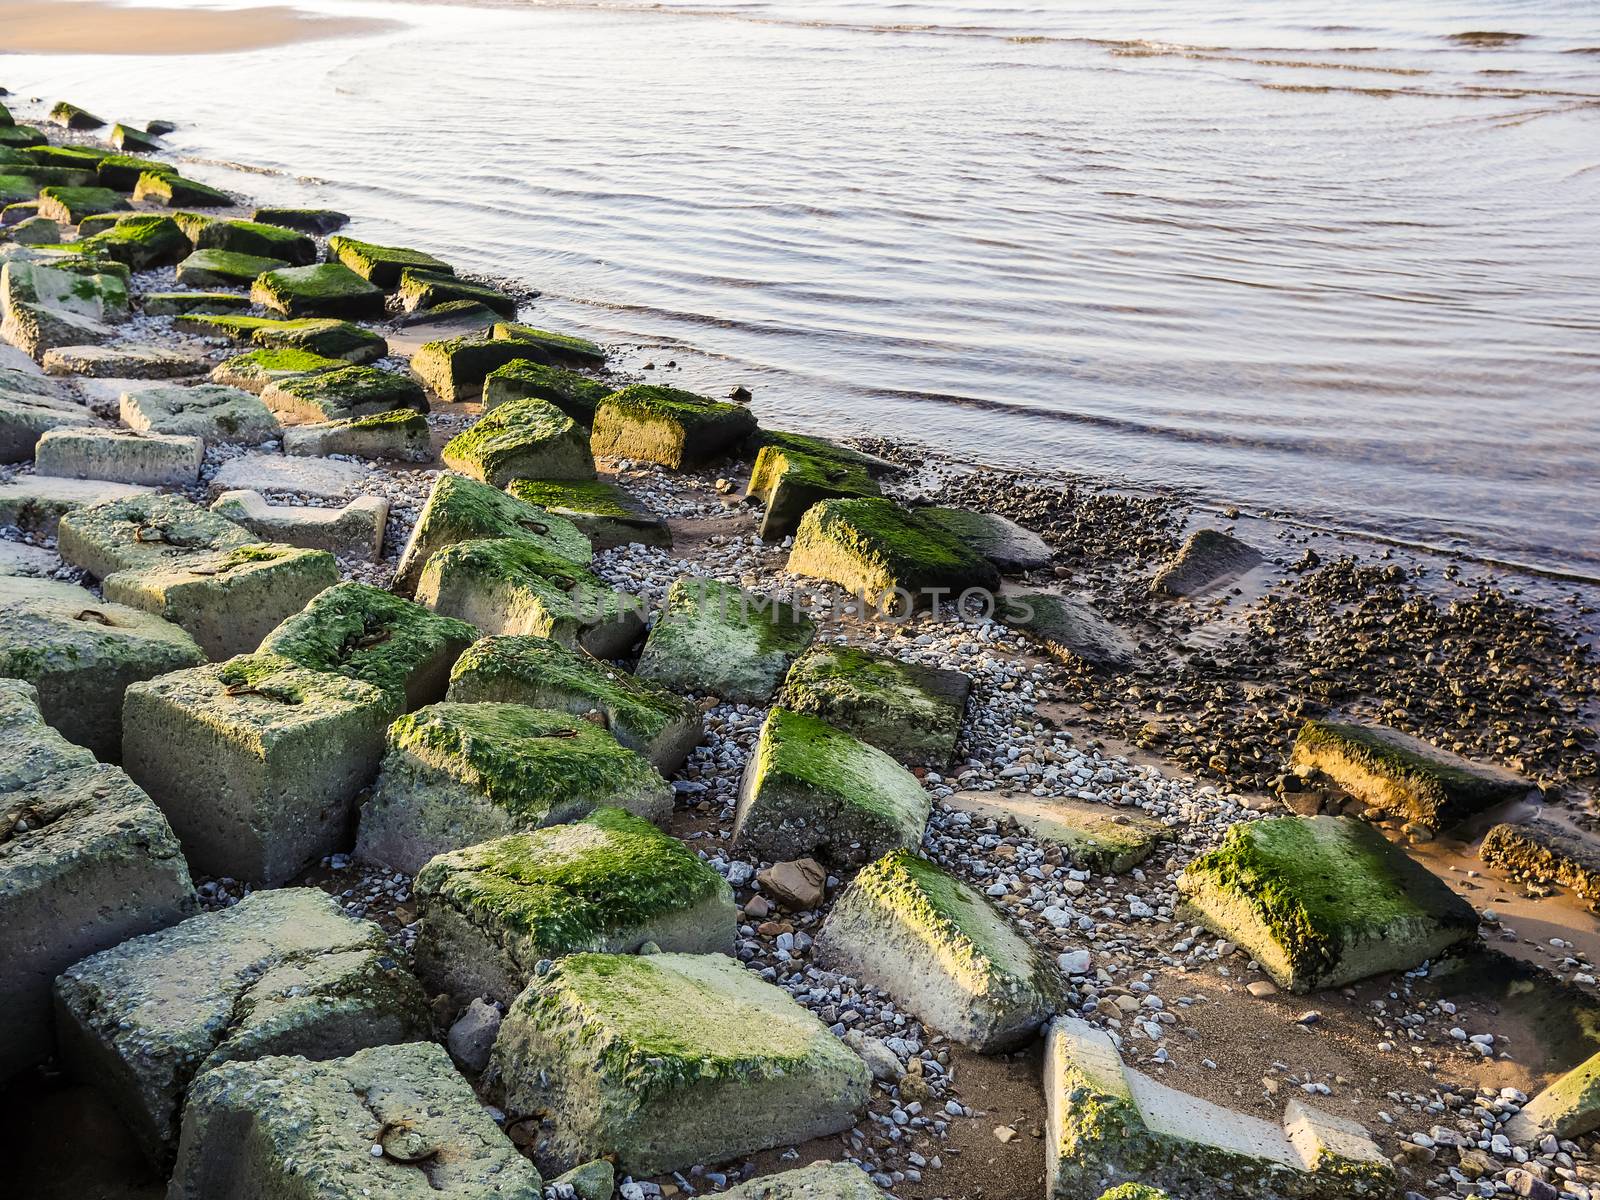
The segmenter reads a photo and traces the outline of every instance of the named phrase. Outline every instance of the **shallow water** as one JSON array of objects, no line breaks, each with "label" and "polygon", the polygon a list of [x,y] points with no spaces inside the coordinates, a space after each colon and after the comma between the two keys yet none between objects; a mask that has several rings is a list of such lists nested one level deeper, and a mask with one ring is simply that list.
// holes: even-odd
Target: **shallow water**
[{"label": "shallow water", "polygon": [[632,363],[680,361],[670,379],[708,387],[751,385],[762,417],[840,433],[888,433],[996,463],[1106,474],[1488,556],[1600,577],[1600,14],[1571,0],[1253,0],[1122,5],[794,0],[462,7],[307,0],[306,8],[400,16],[403,32],[207,58],[3,57],[0,80],[18,92],[67,97],[109,116],[178,118],[178,150],[281,173],[226,180],[269,201],[330,203],[362,215],[361,233],[416,242],[470,267],[525,279],[544,289],[539,319],[645,345]]}]

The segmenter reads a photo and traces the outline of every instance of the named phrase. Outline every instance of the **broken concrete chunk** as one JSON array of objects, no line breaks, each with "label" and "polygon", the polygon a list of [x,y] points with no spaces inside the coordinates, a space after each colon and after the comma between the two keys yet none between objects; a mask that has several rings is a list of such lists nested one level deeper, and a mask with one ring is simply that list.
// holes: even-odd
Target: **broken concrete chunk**
[{"label": "broken concrete chunk", "polygon": [[599,405],[593,425],[592,450],[596,457],[611,457],[658,463],[675,470],[701,465],[726,453],[757,431],[757,421],[749,409],[739,405],[715,402],[701,395],[668,387],[635,384],[611,395]]},{"label": "broken concrete chunk", "polygon": [[1219,848],[1194,860],[1178,879],[1180,920],[1200,924],[1247,949],[1278,986],[1297,992],[1337,986],[1383,972],[1409,969],[1449,948],[1476,937],[1478,919],[1470,905],[1371,826],[1347,817],[1276,818],[1232,825]]},{"label": "broken concrete chunk", "polygon": [[221,489],[243,489],[267,493],[288,492],[324,499],[339,499],[351,494],[371,475],[368,467],[339,460],[309,458],[256,451],[225,462],[211,480],[212,486]]},{"label": "broken concrete chunk", "polygon": [[493,325],[492,336],[496,341],[509,341],[539,350],[544,356],[541,361],[563,368],[600,369],[606,364],[606,353],[599,345],[583,337],[551,331],[513,322],[501,321]]},{"label": "broken concrete chunk", "polygon": [[344,361],[300,351],[263,349],[249,352],[223,361],[210,372],[209,378],[213,383],[234,387],[259,395],[270,384],[297,376],[319,372],[339,370],[347,365]]},{"label": "broken concrete chunk", "polygon": [[277,226],[319,236],[323,236],[335,232],[349,222],[349,215],[334,210],[326,209],[268,207],[256,209],[251,217],[254,222]]},{"label": "broken concrete chunk", "polygon": [[1596,1054],[1560,1077],[1540,1092],[1503,1126],[1504,1134],[1515,1142],[1529,1146],[1547,1134],[1562,1139],[1576,1139],[1600,1128],[1600,1054]]},{"label": "broken concrete chunk", "polygon": [[703,735],[703,717],[699,708],[673,693],[585,653],[537,636],[490,636],[475,643],[459,658],[451,674],[448,698],[455,703],[502,702],[564,711],[577,716],[600,715],[604,727],[624,746],[647,757],[664,775],[678,769]]},{"label": "broken concrete chunk", "polygon": [[287,268],[291,264],[280,258],[212,249],[195,250],[176,265],[176,279],[180,285],[197,288],[226,287],[249,288],[256,278],[267,272]]},{"label": "broken concrete chunk", "polygon": [[195,910],[196,901],[187,865],[167,821],[153,803],[121,770],[97,762],[88,750],[69,743],[43,722],[34,686],[22,680],[0,679],[0,850],[0,1009],[7,1015],[0,1027],[0,1081],[47,1057],[52,1051],[51,980],[73,962],[130,938],[175,923]]},{"label": "broken concrete chunk", "polygon": [[125,425],[138,432],[198,437],[209,442],[256,444],[277,438],[281,432],[278,420],[254,395],[236,388],[203,384],[189,387],[150,387],[122,393],[120,400],[120,417]]},{"label": "broken concrete chunk", "polygon": [[103,127],[106,121],[70,102],[59,101],[50,109],[49,118],[52,122],[69,129],[80,130],[91,130]]},{"label": "broken concrete chunk", "polygon": [[746,851],[774,861],[793,859],[815,852],[835,863],[865,863],[897,849],[918,847],[932,806],[918,779],[882,751],[815,718],[776,707],[770,711],[742,779],[734,830],[735,844]]},{"label": "broken concrete chunk", "polygon": [[249,307],[248,298],[234,293],[220,292],[145,292],[139,298],[141,310],[147,315],[168,316],[178,316],[198,314],[223,314],[234,313]]},{"label": "broken concrete chunk", "polygon": [[[90,235],[86,233],[87,224],[79,225],[80,240],[85,251],[105,256],[136,271],[176,265],[190,253],[190,243],[177,223],[170,218],[151,214],[118,214],[110,227]],[[144,307],[147,314],[159,315],[160,305],[153,309],[146,296]],[[230,298],[242,303],[244,297]]]},{"label": "broken concrete chunk", "polygon": [[632,953],[648,942],[665,951],[733,954],[737,914],[730,886],[684,844],[640,818],[616,808],[601,808],[578,822],[496,839],[432,858],[417,875],[415,893],[422,925],[416,949],[418,971],[431,987],[462,997],[484,995],[508,1005],[528,984],[540,962],[579,952]]},{"label": "broken concrete chunk", "polygon": [[389,506],[387,499],[375,496],[359,496],[340,508],[271,504],[258,492],[246,489],[224,491],[211,506],[211,510],[230,519],[264,540],[310,549],[324,550],[344,559],[375,562],[380,556]]},{"label": "broken concrete chunk", "polygon": [[92,186],[49,186],[39,192],[39,215],[66,225],[77,225],[83,218],[95,214],[115,211],[124,208],[124,198],[112,189]]},{"label": "broken concrete chunk", "polygon": [[418,518],[397,569],[396,590],[409,593],[415,591],[426,561],[437,551],[460,542],[477,539],[514,538],[530,541],[550,554],[582,566],[593,560],[593,547],[572,522],[518,500],[490,486],[451,471],[440,473]]},{"label": "broken concrete chunk", "polygon": [[103,481],[85,481],[25,474],[0,485],[0,524],[15,526],[28,533],[43,537],[56,537],[59,520],[65,513],[99,504],[151,494],[152,489]]},{"label": "broken concrete chunk", "polygon": [[644,758],[628,750],[597,725],[565,713],[516,705],[443,703],[423,708],[394,722],[388,733],[388,749],[373,796],[362,809],[356,849],[358,856],[414,875],[433,856],[487,840],[579,818],[602,806],[613,805],[653,821],[663,821],[672,808],[672,788]]},{"label": "broken concrete chunk", "polygon": [[592,426],[598,405],[615,389],[573,371],[525,359],[518,359],[495,369],[485,377],[482,392],[483,411],[489,412],[503,405],[525,399],[541,399],[551,403],[580,425]]},{"label": "broken concrete chunk", "polygon": [[570,520],[598,550],[633,544],[672,547],[672,535],[666,521],[647,509],[641,501],[622,488],[601,481],[516,479],[505,488],[508,493],[518,499]]},{"label": "broken concrete chunk", "polygon": [[1201,529],[1192,534],[1171,561],[1161,568],[1152,580],[1151,591],[1158,595],[1193,596],[1235,579],[1264,561],[1260,553],[1238,539],[1213,529]]},{"label": "broken concrete chunk", "polygon": [[299,373],[267,383],[261,393],[262,402],[282,417],[303,421],[343,420],[401,409],[427,412],[428,405],[420,387],[408,377],[369,366],[346,366],[336,370]]},{"label": "broken concrete chunk", "polygon": [[63,1058],[72,1071],[105,1093],[154,1164],[169,1163],[177,1139],[185,1094],[194,1078],[223,1063],[280,1054],[300,1054],[315,1059],[338,1057],[367,1047],[424,1036],[429,1024],[421,986],[391,959],[381,927],[345,914],[334,898],[315,888],[293,888],[249,894],[232,907],[195,916],[170,928],[128,941],[74,964],[57,979],[55,990]]},{"label": "broken concrete chunk", "polygon": [[0,676],[26,680],[37,688],[45,719],[71,741],[109,762],[120,758],[122,693],[129,684],[205,662],[204,654],[180,627],[144,612],[100,599],[83,587],[54,580],[0,577]]},{"label": "broken concrete chunk", "polygon": [[1500,767],[1473,762],[1397,730],[1378,725],[1309,721],[1300,730],[1289,764],[1298,772],[1319,771],[1368,806],[1389,812],[1434,830],[1443,829],[1504,802],[1523,798],[1533,785],[1524,778]]},{"label": "broken concrete chunk", "polygon": [[340,263],[322,263],[283,268],[262,273],[252,282],[250,295],[253,302],[291,317],[333,317],[349,319],[379,318],[384,314],[384,292]]},{"label": "broken concrete chunk", "polygon": [[394,701],[381,689],[343,676],[311,671],[270,655],[258,655],[174,673],[128,687],[124,704],[124,762],[130,776],[146,788],[167,815],[197,871],[272,886],[290,879],[309,861],[345,847],[357,792],[371,781],[383,751],[385,729],[394,712]]},{"label": "broken concrete chunk", "polygon": [[238,220],[205,220],[196,230],[193,244],[196,250],[214,249],[278,259],[297,267],[304,267],[315,262],[317,254],[316,242],[308,235],[271,224]]},{"label": "broken concrete chunk", "polygon": [[623,656],[638,639],[644,628],[644,603],[610,588],[584,568],[547,552],[535,543],[514,537],[467,541],[446,547],[428,558],[415,592],[418,601],[436,612],[466,621],[485,634],[535,635],[606,658]]},{"label": "broken concrete chunk", "polygon": [[1077,597],[1049,592],[1009,592],[1000,597],[997,615],[1005,624],[1033,635],[1056,657],[1068,660],[1076,658],[1095,666],[1126,668],[1137,664],[1141,656],[1137,644],[1128,634],[1105,618],[1087,601]]},{"label": "broken concrete chunk", "polygon": [[1351,1200],[1392,1196],[1395,1182],[1392,1166],[1359,1125],[1290,1101],[1281,1126],[1178,1091],[1125,1066],[1108,1034],[1076,1018],[1058,1017],[1051,1023],[1046,1044],[1046,1181],[1049,1200],[1079,1200],[1120,1182],[1140,1181],[1183,1195],[1211,1194],[1215,1180],[1229,1178],[1235,1191],[1265,1200]]},{"label": "broken concrete chunk", "polygon": [[562,960],[545,975],[536,977],[507,1014],[494,1053],[510,1114],[547,1113],[552,1129],[537,1149],[550,1166],[565,1167],[603,1155],[614,1155],[619,1169],[638,1175],[658,1174],[733,1158],[775,1146],[791,1145],[847,1128],[866,1101],[870,1076],[863,1062],[785,993],[722,955],[655,954],[639,957],[581,953]]},{"label": "broken concrete chunk", "polygon": [[927,666],[840,645],[816,645],[798,658],[789,671],[781,700],[787,709],[815,716],[885,751],[904,764],[945,767],[953,758],[972,681],[961,671]]},{"label": "broken concrete chunk", "polygon": [[175,321],[178,328],[205,336],[221,336],[253,344],[262,350],[293,351],[341,360],[342,364],[364,364],[383,358],[389,353],[386,340],[374,331],[345,320],[326,318],[275,319],[225,313],[219,315],[191,314]]},{"label": "broken concrete chunk", "polygon": [[328,588],[265,637],[260,652],[279,656],[309,670],[342,675],[381,688],[392,700],[396,714],[443,700],[454,663],[475,638],[475,631],[465,623],[433,614],[420,605],[377,588],[351,581]]},{"label": "broken concrete chunk", "polygon": [[[246,530],[179,495],[157,495],[142,489],[127,489],[134,493],[72,508],[59,518],[59,548],[62,558],[100,580],[118,571],[164,565],[204,553],[231,550],[255,541]],[[99,483],[96,488],[117,486]]]},{"label": "broken concrete chunk", "polygon": [[1054,554],[1048,543],[1037,533],[999,514],[944,507],[927,507],[918,510],[918,516],[954,535],[1005,573],[1019,573],[1043,567],[1051,562]]},{"label": "broken concrete chunk", "polygon": [[227,1063],[197,1080],[185,1112],[169,1200],[247,1200],[252,1197],[304,1195],[329,1200],[490,1200],[543,1200],[540,1175],[499,1129],[439,1045],[419,1042],[366,1049],[343,1059],[315,1063],[293,1056]]},{"label": "broken concrete chunk", "polygon": [[1169,832],[1159,821],[1109,805],[1059,797],[958,792],[942,799],[945,805],[978,818],[1018,827],[1033,839],[1062,848],[1070,862],[1083,869],[1101,873],[1122,873],[1141,863]]},{"label": "broken concrete chunk", "polygon": [[998,1053],[1026,1042],[1056,1009],[1062,984],[1042,955],[980,893],[910,851],[900,849],[865,867],[837,901],[818,938],[817,951],[829,968],[853,976],[884,991],[926,1023],[979,1053]]},{"label": "broken concrete chunk", "polygon": [[57,427],[42,434],[35,449],[36,471],[42,475],[88,479],[99,479],[133,484],[181,486],[197,482],[204,457],[204,445],[199,437],[80,427]]},{"label": "broken concrete chunk", "polygon": [[671,585],[662,611],[651,630],[638,664],[637,675],[674,691],[715,696],[734,703],[763,704],[771,699],[797,656],[810,644],[816,632],[812,620],[797,608],[731,584],[700,578],[683,578]]},{"label": "broken concrete chunk", "polygon": [[197,355],[156,346],[126,344],[113,347],[93,345],[62,345],[45,351],[40,360],[45,374],[59,376],[76,375],[94,378],[141,379],[170,379],[204,374],[208,368],[207,360]]},{"label": "broken concrete chunk", "polygon": [[827,500],[811,507],[801,520],[787,566],[790,572],[832,581],[879,610],[906,612],[930,607],[939,602],[955,602],[968,592],[982,593],[986,603],[1000,584],[996,568],[952,534],[886,499]]},{"label": "broken concrete chunk", "polygon": [[142,173],[133,190],[132,199],[137,202],[146,200],[165,207],[214,208],[231,207],[234,203],[233,197],[221,190],[167,171]]},{"label": "broken concrete chunk", "polygon": [[402,268],[398,291],[402,307],[407,313],[431,309],[454,302],[466,302],[478,304],[503,317],[515,316],[519,300],[495,288],[462,280],[452,275],[415,267]]},{"label": "broken concrete chunk", "polygon": [[430,433],[426,417],[413,410],[402,409],[343,420],[290,426],[283,430],[282,438],[285,454],[312,457],[335,455],[420,461],[429,457]]},{"label": "broken concrete chunk", "polygon": [[445,275],[453,275],[453,268],[448,264],[424,252],[408,248],[381,246],[340,235],[328,238],[330,261],[336,260],[357,275],[384,290],[392,290],[398,286],[402,271],[408,268],[418,268]]},{"label": "broken concrete chunk", "polygon": [[1600,844],[1576,830],[1553,820],[1534,818],[1519,824],[1498,823],[1487,832],[1479,849],[1479,857],[1486,864],[1501,869],[1516,879],[1568,888],[1594,908],[1600,907]]},{"label": "broken concrete chunk", "polygon": [[38,440],[48,430],[82,425],[90,418],[84,407],[72,399],[59,395],[56,381],[0,368],[0,463],[24,462],[34,457]]},{"label": "broken concrete chunk", "polygon": [[777,444],[768,444],[758,452],[747,490],[747,496],[759,499],[764,506],[760,537],[769,540],[777,540],[794,533],[805,512],[814,504],[829,499],[881,495],[878,484],[863,466],[848,459],[807,453]]},{"label": "broken concrete chunk", "polygon": [[545,364],[549,358],[539,346],[518,341],[497,340],[480,332],[476,332],[426,343],[411,357],[410,369],[430,392],[445,403],[480,400],[488,374],[511,363],[524,360]]},{"label": "broken concrete chunk", "polygon": [[852,1163],[818,1163],[806,1167],[756,1178],[734,1187],[722,1194],[723,1200],[880,1200],[883,1194],[862,1168]]},{"label": "broken concrete chunk", "polygon": [[5,314],[0,326],[0,336],[37,360],[54,348],[91,345],[111,339],[112,325],[128,316],[128,294],[125,276],[87,266],[82,270],[63,264],[11,260],[0,269],[0,304]]},{"label": "broken concrete chunk", "polygon": [[557,407],[544,400],[533,398],[504,404],[485,414],[477,423],[448,441],[441,454],[446,466],[499,488],[519,478],[594,480],[595,470],[586,432]]}]

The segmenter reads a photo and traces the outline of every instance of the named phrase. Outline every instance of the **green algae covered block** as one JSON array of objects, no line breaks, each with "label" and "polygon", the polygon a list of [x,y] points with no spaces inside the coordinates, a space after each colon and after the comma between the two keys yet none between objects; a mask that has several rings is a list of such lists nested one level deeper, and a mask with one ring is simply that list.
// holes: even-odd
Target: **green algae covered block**
[{"label": "green algae covered block", "polygon": [[418,268],[444,275],[453,275],[453,267],[424,252],[406,248],[381,246],[336,234],[328,239],[330,261],[336,260],[369,282],[385,290],[393,290],[399,285],[402,272],[408,268]]},{"label": "green algae covered block", "polygon": [[652,629],[638,664],[638,674],[676,692],[712,695],[734,703],[763,704],[770,700],[796,657],[810,644],[816,631],[810,618],[796,609],[737,586],[707,579],[689,578],[677,580],[668,591],[664,608]]},{"label": "green algae covered block", "polygon": [[7,173],[3,164],[0,164],[0,205],[8,206],[15,203],[34,201],[38,191],[38,184],[26,177]]},{"label": "green algae covered block", "polygon": [[647,760],[622,746],[600,726],[569,714],[517,705],[443,703],[423,708],[394,722],[388,732],[388,750],[372,798],[363,806],[356,849],[359,856],[414,875],[433,856],[495,838],[580,818],[609,804],[652,820],[664,820],[672,806],[672,788]]},{"label": "green algae covered block", "polygon": [[256,397],[240,389],[212,384],[191,386],[155,386],[124,392],[120,397],[119,414],[123,423],[134,431],[199,437],[209,442],[231,442],[250,445],[276,439],[280,433],[279,422]]},{"label": "green algae covered block", "polygon": [[417,875],[415,891],[422,928],[417,945],[418,971],[429,985],[459,997],[489,996],[507,1005],[524,989],[541,961],[580,952],[633,953],[649,941],[665,951],[732,954],[736,930],[736,909],[729,884],[681,842],[638,817],[617,808],[600,808],[580,821],[493,840],[433,858]]},{"label": "green algae covered block", "polygon": [[799,526],[787,567],[791,573],[829,580],[881,610],[899,611],[929,607],[939,600],[952,601],[971,590],[992,595],[1001,583],[996,568],[952,535],[884,498],[823,501],[807,511]]},{"label": "green algae covered block", "polygon": [[221,292],[153,292],[142,294],[139,298],[141,308],[147,315],[178,316],[206,314],[216,315],[234,313],[249,307],[248,297],[233,293]]},{"label": "green algae covered block", "polygon": [[280,259],[209,249],[194,251],[177,264],[177,279],[180,284],[202,288],[220,286],[248,287],[262,273],[282,268],[288,265]]},{"label": "green algae covered block", "polygon": [[1171,835],[1160,822],[1111,805],[1065,798],[983,792],[958,792],[943,799],[947,806],[1004,827],[1017,826],[1034,839],[1064,849],[1068,861],[1083,869],[1103,873],[1123,873],[1145,860],[1160,841]]},{"label": "green algae covered block", "polygon": [[514,316],[518,305],[517,299],[494,288],[458,279],[451,274],[409,267],[402,269],[398,289],[403,308],[408,312],[433,309],[443,304],[460,301],[476,302],[504,317]]},{"label": "green algae covered block", "polygon": [[335,232],[349,222],[349,215],[334,210],[324,209],[269,207],[256,209],[252,217],[253,222],[271,225],[315,235],[322,236]]},{"label": "green algae covered block", "polygon": [[197,1079],[186,1110],[169,1200],[214,1200],[239,1195],[319,1197],[328,1200],[490,1200],[543,1200],[540,1175],[501,1131],[439,1045],[418,1041],[410,1044],[374,1047],[334,1061],[310,1062],[300,1057],[274,1057],[225,1064]]},{"label": "green algae covered block", "polygon": [[170,207],[182,206],[203,207],[231,207],[234,202],[233,197],[219,189],[182,177],[174,173],[148,171],[140,175],[133,191],[133,201],[148,201]]},{"label": "green algae covered block", "polygon": [[614,391],[611,387],[573,371],[522,358],[493,370],[484,379],[482,397],[483,410],[487,413],[502,405],[525,399],[541,399],[553,404],[581,425],[592,426],[598,405]]},{"label": "green algae covered block", "polygon": [[447,443],[441,456],[448,467],[500,488],[519,478],[594,480],[595,470],[586,432],[556,406],[535,397],[499,406]]},{"label": "green algae covered block", "polygon": [[386,340],[374,331],[348,321],[330,318],[275,319],[236,314],[197,315],[177,321],[178,327],[186,331],[209,336],[222,336],[270,350],[298,350],[355,364],[363,364],[385,357],[389,351]]},{"label": "green algae covered block", "polygon": [[98,190],[96,173],[91,169],[53,165],[13,163],[7,165],[7,172],[11,175],[28,179],[38,188],[52,186],[77,190],[87,188]]},{"label": "green algae covered block", "polygon": [[299,376],[342,369],[349,365],[345,361],[298,350],[255,350],[225,360],[210,371],[210,378],[212,382],[259,394],[271,384]]},{"label": "green algae covered block", "polygon": [[315,316],[350,318],[372,318],[382,316],[384,309],[383,292],[339,263],[322,263],[267,272],[257,278],[251,287],[252,300],[268,308],[294,317]]},{"label": "green algae covered block", "polygon": [[123,207],[123,200],[115,191],[100,187],[75,187],[49,186],[39,192],[40,207],[38,215],[75,226],[85,216],[118,210]]},{"label": "green algae covered block", "polygon": [[59,101],[49,111],[49,120],[68,129],[84,131],[101,128],[106,124],[104,120],[78,106],[65,101]]},{"label": "green algae covered block", "polygon": [[1337,986],[1388,971],[1405,970],[1476,936],[1478,919],[1470,905],[1371,826],[1348,817],[1276,818],[1231,826],[1219,848],[1193,861],[1178,879],[1180,920],[1201,924],[1247,949],[1279,986],[1297,992]]},{"label": "green algae covered block", "polygon": [[657,463],[676,469],[700,465],[728,452],[757,431],[756,419],[749,409],[736,404],[720,403],[681,389],[649,385],[633,385],[613,394],[601,403],[594,420],[592,448],[596,457],[624,458]]},{"label": "green algae covered block", "polygon": [[113,126],[110,141],[116,149],[127,154],[155,153],[163,149],[161,143],[154,137],[120,123]]},{"label": "green algae covered block", "polygon": [[758,1177],[721,1193],[723,1200],[881,1200],[883,1194],[862,1167],[847,1162],[816,1162],[806,1167]]},{"label": "green algae covered block", "polygon": [[437,612],[465,620],[486,634],[536,635],[607,658],[622,656],[638,639],[644,628],[644,603],[612,589],[587,570],[549,552],[536,543],[522,538],[473,539],[450,545],[431,555],[425,564],[415,592],[417,600]]},{"label": "green algae covered block", "polygon": [[451,674],[448,699],[458,703],[503,702],[564,711],[581,717],[595,712],[604,717],[604,724],[622,745],[646,756],[663,774],[677,770],[704,733],[701,710],[678,695],[584,653],[543,637],[510,635],[484,637],[459,657]]},{"label": "green algae covered block", "polygon": [[118,571],[166,565],[201,554],[231,550],[254,542],[247,531],[180,495],[142,494],[118,498],[76,509],[63,515],[57,530],[59,552],[64,560],[100,580]]},{"label": "green algae covered block", "polygon": [[821,500],[881,495],[880,487],[864,467],[846,460],[810,454],[776,445],[767,445],[758,452],[746,495],[760,499],[764,507],[760,535],[766,540],[778,540],[793,533],[807,510]]},{"label": "green algae covered block", "polygon": [[1541,1091],[1502,1127],[1507,1137],[1520,1144],[1531,1145],[1547,1134],[1563,1139],[1573,1139],[1587,1135],[1600,1127],[1600,1054],[1596,1054],[1563,1075]]},{"label": "green algae covered block", "polygon": [[944,767],[953,759],[971,683],[963,672],[926,666],[841,645],[817,645],[796,660],[787,677],[781,701],[786,708],[818,717],[856,736],[907,764]]},{"label": "green algae covered block", "polygon": [[537,347],[544,352],[546,362],[554,366],[567,367],[601,368],[607,359],[604,350],[594,342],[578,336],[550,331],[512,322],[500,322],[493,326],[492,337],[496,340],[508,340]]},{"label": "green algae covered block", "polygon": [[144,173],[176,173],[177,168],[161,162],[127,155],[108,155],[98,159],[95,168],[98,185],[124,193],[131,193]]},{"label": "green algae covered block", "polygon": [[646,508],[642,502],[623,488],[598,480],[515,479],[505,489],[512,496],[570,520],[587,536],[597,550],[633,544],[672,547],[672,534],[666,522]]},{"label": "green algae covered block", "polygon": [[413,529],[398,566],[396,588],[404,592],[414,592],[426,561],[438,550],[462,541],[491,538],[518,538],[531,541],[554,556],[586,566],[593,559],[593,547],[572,522],[514,498],[497,489],[454,472],[441,472]]},{"label": "green algae covered block", "polygon": [[424,415],[408,408],[336,421],[292,426],[284,430],[284,449],[287,454],[305,456],[348,455],[371,458],[390,458],[420,461],[428,457],[431,442],[429,426]]},{"label": "green algae covered block", "polygon": [[30,160],[41,165],[51,165],[94,170],[98,163],[109,155],[109,151],[83,146],[64,146],[42,146],[29,149],[24,152]]},{"label": "green algae covered block", "polygon": [[880,750],[813,717],[776,707],[769,713],[742,779],[734,830],[735,844],[774,862],[817,854],[837,863],[864,863],[897,849],[919,847],[931,809],[930,799],[915,776]]},{"label": "green algae covered block", "polygon": [[725,955],[664,954],[638,956],[583,954],[568,957],[531,982],[506,1016],[491,1060],[501,1073],[509,1115],[545,1112],[550,1123],[539,1153],[556,1168],[614,1154],[618,1169],[637,1175],[660,1174],[738,1157],[775,1146],[796,1144],[847,1128],[866,1101],[870,1077],[864,1063],[783,991],[766,983]]},{"label": "green algae covered block", "polygon": [[317,248],[313,239],[307,235],[273,225],[250,221],[208,219],[196,230],[195,249],[216,249],[279,259],[295,267],[303,267],[316,262]]},{"label": "green algae covered block", "polygon": [[1041,955],[982,894],[909,850],[896,850],[865,867],[836,902],[817,940],[818,955],[829,967],[880,988],[927,1024],[979,1053],[1003,1052],[1029,1040],[1055,1010],[1062,990],[1060,979]]},{"label": "green algae covered block", "polygon": [[525,360],[548,365],[551,356],[541,344],[520,340],[496,340],[480,331],[425,343],[411,358],[411,369],[430,391],[445,402],[475,401],[480,400],[488,374],[514,362]]},{"label": "green algae covered block", "polygon": [[261,393],[262,401],[279,414],[292,419],[315,421],[342,420],[400,409],[427,411],[427,401],[420,387],[409,377],[371,367],[350,365],[336,370],[298,374],[266,384]]},{"label": "green algae covered block", "polygon": [[1497,805],[1525,797],[1532,786],[1528,780],[1505,769],[1469,760],[1399,731],[1376,725],[1309,721],[1300,730],[1290,761],[1292,768],[1300,772],[1319,771],[1368,805],[1436,830],[1446,828]]},{"label": "green algae covered block", "polygon": [[263,639],[259,651],[286,659],[307,669],[338,674],[376,686],[390,696],[398,713],[443,699],[455,661],[477,634],[468,624],[431,613],[420,605],[368,585],[345,581],[317,594],[303,610],[287,619]]},{"label": "green algae covered block", "polygon": [[146,270],[157,266],[176,265],[190,254],[190,243],[176,223],[164,216],[149,214],[120,215],[114,225],[87,238],[81,243],[87,252],[102,254],[135,270]]},{"label": "green algae covered block", "polygon": [[0,146],[18,149],[46,145],[48,140],[40,130],[32,126],[18,124],[0,127]]},{"label": "green algae covered block", "polygon": [[64,1057],[82,1078],[102,1088],[153,1163],[170,1162],[188,1084],[219,1064],[281,1053],[333,1058],[376,1044],[425,1036],[429,1023],[419,984],[389,958],[382,928],[346,914],[333,897],[309,887],[251,893],[232,907],[196,915],[172,927],[131,940],[75,964],[57,980],[55,988]]}]

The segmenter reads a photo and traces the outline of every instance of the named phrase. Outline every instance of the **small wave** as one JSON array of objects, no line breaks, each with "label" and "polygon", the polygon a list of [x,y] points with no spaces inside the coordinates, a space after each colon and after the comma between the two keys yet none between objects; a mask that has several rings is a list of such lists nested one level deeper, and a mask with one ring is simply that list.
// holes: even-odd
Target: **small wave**
[{"label": "small wave", "polygon": [[1527,39],[1533,35],[1513,32],[1491,31],[1468,31],[1447,35],[1448,40],[1465,45],[1491,48],[1516,43]]}]

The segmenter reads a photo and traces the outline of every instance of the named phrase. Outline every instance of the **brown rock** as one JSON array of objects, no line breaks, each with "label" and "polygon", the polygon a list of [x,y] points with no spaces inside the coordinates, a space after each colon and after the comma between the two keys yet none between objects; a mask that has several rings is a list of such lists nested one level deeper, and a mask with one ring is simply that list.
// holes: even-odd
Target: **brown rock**
[{"label": "brown rock", "polygon": [[789,862],[779,863],[758,873],[757,878],[765,892],[780,905],[793,910],[815,909],[825,899],[826,870],[811,857]]}]

